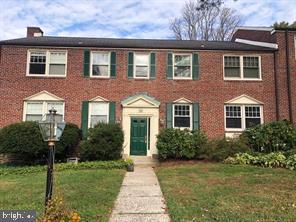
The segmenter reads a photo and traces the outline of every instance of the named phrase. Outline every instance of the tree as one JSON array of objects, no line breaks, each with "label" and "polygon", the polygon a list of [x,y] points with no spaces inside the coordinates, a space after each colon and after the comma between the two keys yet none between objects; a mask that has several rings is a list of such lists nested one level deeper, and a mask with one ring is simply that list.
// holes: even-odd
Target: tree
[{"label": "tree", "polygon": [[191,0],[185,3],[181,16],[173,19],[170,23],[170,28],[174,34],[176,39],[181,40],[185,39],[194,40],[216,40],[220,41],[229,40],[231,37],[235,28],[239,25],[240,21],[240,17],[235,10],[229,8],[223,7],[223,2],[220,0]]},{"label": "tree", "polygon": [[294,21],[294,22],[290,24],[289,22],[283,21],[281,22],[277,23],[279,22],[277,22],[273,24],[273,28],[296,28],[296,21]]}]

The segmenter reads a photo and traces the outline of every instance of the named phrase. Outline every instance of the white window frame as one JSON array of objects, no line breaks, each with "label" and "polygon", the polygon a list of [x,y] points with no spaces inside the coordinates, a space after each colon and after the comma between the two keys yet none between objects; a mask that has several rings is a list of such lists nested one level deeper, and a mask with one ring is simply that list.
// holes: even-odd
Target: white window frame
[{"label": "white window frame", "polygon": [[91,128],[91,117],[92,113],[91,115],[92,105],[95,103],[101,103],[108,104],[107,117],[107,123],[109,123],[109,118],[110,106],[110,102],[106,101],[91,101],[89,102],[88,117],[88,128]]},{"label": "white window frame", "polygon": [[[224,56],[223,54],[223,79],[226,80],[246,81],[262,81],[262,75],[261,60],[261,56],[256,54],[246,55],[229,54],[225,54]],[[258,57],[259,74],[259,78],[246,78],[245,79],[244,74],[243,57]],[[228,56],[233,57],[239,57],[240,65],[240,77],[225,77],[225,57],[230,57]]]},{"label": "white window frame", "polygon": [[[28,103],[42,103],[42,117],[46,114],[47,114],[49,110],[52,107],[48,107],[48,103],[62,103],[63,105],[63,114],[62,112],[63,118],[63,122],[65,118],[65,103],[64,101],[48,100],[26,100],[28,101],[24,101],[23,117],[23,121],[27,121],[26,119],[27,111],[27,107]],[[59,114],[61,114],[60,112]]]},{"label": "white window frame", "polygon": [[[188,103],[176,103],[174,104],[173,105],[173,113],[172,118],[173,116],[172,125],[173,123],[173,128],[177,129],[181,129],[182,130],[187,129],[192,130],[193,119],[192,108],[192,104]],[[179,106],[177,105],[185,105],[189,106],[189,110],[190,114],[189,113],[190,121],[190,127],[175,127],[175,106]]]},{"label": "white window frame", "polygon": [[[247,129],[246,126],[245,120],[246,118],[245,111],[245,107],[247,106],[255,107],[259,107],[260,109],[260,124],[262,124],[264,123],[263,110],[263,106],[259,104],[234,104],[230,103],[232,104],[224,104],[224,127],[226,132],[241,132]],[[226,125],[226,107],[229,106],[240,106],[241,110],[241,128],[227,128]]]},{"label": "white window frame", "polygon": [[[55,49],[55,50],[37,49],[29,49],[27,52],[27,63],[26,76],[31,77],[41,77],[52,78],[50,77],[59,78],[65,78],[67,74],[67,70],[68,54],[67,50],[61,50]],[[50,58],[50,53],[54,53],[53,52],[61,53],[65,53],[65,74],[63,75],[57,75],[49,74]],[[46,54],[46,55],[45,74],[31,74],[29,73],[30,69],[30,63],[31,53],[35,53],[33,52],[45,52]]]},{"label": "white window frame", "polygon": [[[137,54],[135,51],[134,55],[133,68],[133,77],[136,79],[149,79],[150,77],[150,53],[146,53],[142,52],[144,53],[138,52]],[[141,64],[136,64],[136,56],[139,55],[147,55],[148,57],[148,70],[147,77],[142,77],[136,76],[136,66],[139,65],[143,65]]]},{"label": "white window frame", "polygon": [[[105,51],[91,51],[90,54],[90,77],[93,78],[101,78],[103,79],[110,78],[110,74],[111,60],[111,52]],[[96,54],[94,53],[108,54],[108,71],[108,76],[94,76],[93,73],[93,54]],[[107,65],[107,64],[98,64],[101,65]]]},{"label": "white window frame", "polygon": [[[173,72],[173,79],[178,80],[192,80],[192,53],[173,53],[173,68],[172,66]],[[175,64],[175,56],[190,56],[190,77],[175,77],[175,68],[174,70]]]}]

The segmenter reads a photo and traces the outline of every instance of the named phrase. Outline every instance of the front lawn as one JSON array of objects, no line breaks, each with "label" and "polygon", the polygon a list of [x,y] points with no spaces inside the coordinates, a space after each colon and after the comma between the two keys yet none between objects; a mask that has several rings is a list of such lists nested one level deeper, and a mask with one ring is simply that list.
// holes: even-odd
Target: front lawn
[{"label": "front lawn", "polygon": [[284,169],[278,169],[262,168],[251,166],[229,165],[225,164],[197,162],[193,164],[179,164],[175,165],[169,164],[164,164],[155,170],[156,172],[163,192],[167,202],[169,213],[173,221],[248,221],[252,222],[291,221],[295,221],[296,215],[296,172]]},{"label": "front lawn", "polygon": [[[54,194],[59,193],[64,199],[67,205],[72,209],[77,211],[81,216],[81,221],[108,221],[109,216],[120,188],[125,172],[126,171],[118,169],[108,170],[93,169],[91,170],[66,170],[55,174]],[[40,215],[44,212],[44,203],[45,189],[46,171],[38,173],[32,173],[21,175],[17,174],[5,175],[0,176],[0,209],[21,210],[27,209],[33,210],[31,209],[37,210],[37,214]]]}]

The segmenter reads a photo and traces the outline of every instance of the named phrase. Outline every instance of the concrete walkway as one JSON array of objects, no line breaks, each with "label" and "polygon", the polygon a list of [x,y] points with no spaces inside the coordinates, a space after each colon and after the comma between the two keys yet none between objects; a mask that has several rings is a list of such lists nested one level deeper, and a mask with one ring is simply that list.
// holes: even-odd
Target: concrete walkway
[{"label": "concrete walkway", "polygon": [[144,167],[136,166],[134,172],[127,172],[125,177],[119,194],[116,201],[111,217],[109,221],[112,222],[169,222],[170,219],[166,211],[166,206],[158,181],[152,167]]}]

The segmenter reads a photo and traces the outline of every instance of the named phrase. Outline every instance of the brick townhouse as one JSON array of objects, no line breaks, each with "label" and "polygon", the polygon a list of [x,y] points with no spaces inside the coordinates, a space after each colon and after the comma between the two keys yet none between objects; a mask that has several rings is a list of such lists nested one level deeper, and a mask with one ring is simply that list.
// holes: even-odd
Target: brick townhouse
[{"label": "brick townhouse", "polygon": [[246,27],[237,28],[231,42],[130,39],[92,38],[43,36],[43,31],[37,27],[27,27],[27,38],[0,41],[0,127],[20,121],[39,120],[52,107],[62,114],[65,121],[80,125],[85,136],[88,128],[99,122],[117,122],[121,124],[125,134],[124,155],[143,155],[152,156],[157,153],[156,144],[156,136],[161,128],[167,127],[197,129],[201,129],[211,138],[223,136],[235,136],[245,129],[254,125],[282,119],[296,122],[296,84],[295,29],[281,29]]}]

